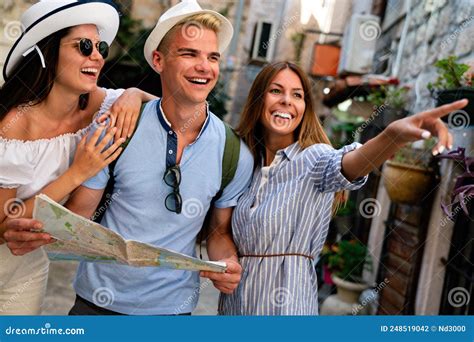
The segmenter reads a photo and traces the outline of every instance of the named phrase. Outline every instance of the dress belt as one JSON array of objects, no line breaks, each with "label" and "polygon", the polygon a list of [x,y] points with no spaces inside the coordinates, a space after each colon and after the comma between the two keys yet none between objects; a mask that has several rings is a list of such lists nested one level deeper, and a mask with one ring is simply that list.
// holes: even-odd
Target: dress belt
[{"label": "dress belt", "polygon": [[307,258],[311,260],[312,261],[314,260],[313,256],[303,254],[299,253],[282,253],[280,254],[266,254],[262,255],[258,254],[247,254],[239,255],[239,257],[259,257],[264,258],[271,257],[290,256],[298,256]]}]

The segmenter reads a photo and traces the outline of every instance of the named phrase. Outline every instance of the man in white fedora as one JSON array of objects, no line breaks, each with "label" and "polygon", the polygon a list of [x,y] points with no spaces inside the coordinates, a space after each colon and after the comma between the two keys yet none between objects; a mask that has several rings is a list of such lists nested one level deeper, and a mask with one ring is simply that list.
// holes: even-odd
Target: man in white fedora
[{"label": "man in white fedora", "polygon": [[[226,273],[201,272],[201,276],[209,278],[217,289],[225,293],[232,293],[240,281],[242,269],[239,263],[231,231],[231,216],[238,199],[249,185],[253,168],[253,157],[242,141],[237,138],[234,175],[225,187],[221,189],[225,175],[224,158],[228,140],[228,131],[223,122],[210,112],[206,99],[218,80],[220,57],[232,38],[233,29],[229,21],[217,12],[202,9],[196,1],[182,1],[163,14],[145,44],[144,53],[149,64],[161,77],[163,98],[148,103],[143,110],[139,125],[112,172],[115,181],[114,200],[109,203],[101,223],[125,237],[174,250],[189,255],[196,255],[196,240],[209,209],[210,215],[207,247],[209,259],[224,261],[227,266]],[[80,262],[74,284],[77,297],[70,314],[75,315],[119,314],[136,315],[165,315],[190,314],[196,306],[200,290],[199,273],[153,267],[136,268],[127,266],[87,262]],[[110,176],[108,167],[78,188],[67,204],[71,210],[91,218],[99,203]],[[26,250],[31,247],[25,242]]]}]

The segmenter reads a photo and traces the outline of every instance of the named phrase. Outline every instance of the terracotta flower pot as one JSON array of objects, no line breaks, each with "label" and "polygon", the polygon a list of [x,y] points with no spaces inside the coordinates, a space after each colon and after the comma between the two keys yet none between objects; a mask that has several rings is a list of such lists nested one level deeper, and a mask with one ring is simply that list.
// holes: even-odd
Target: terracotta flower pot
[{"label": "terracotta flower pot", "polygon": [[387,161],[382,174],[387,191],[390,198],[394,203],[413,204],[420,203],[426,195],[430,189],[434,179],[434,173],[432,170],[416,166],[398,163],[393,161]]}]

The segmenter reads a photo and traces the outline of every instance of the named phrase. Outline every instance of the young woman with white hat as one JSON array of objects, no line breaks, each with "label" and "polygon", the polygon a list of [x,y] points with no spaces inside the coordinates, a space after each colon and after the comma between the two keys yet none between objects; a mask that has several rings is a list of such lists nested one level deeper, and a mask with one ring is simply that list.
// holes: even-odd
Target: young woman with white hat
[{"label": "young woman with white hat", "polygon": [[[49,262],[44,251],[39,249],[25,256],[13,256],[3,241],[3,235],[7,229],[21,229],[23,218],[31,217],[34,197],[39,192],[44,193],[57,201],[64,201],[75,188],[113,161],[121,151],[120,145],[132,131],[142,102],[154,97],[137,89],[121,90],[102,89],[97,87],[97,79],[107,57],[108,47],[117,33],[119,24],[119,14],[110,1],[43,0],[35,4],[24,13],[21,20],[24,31],[15,43],[7,56],[3,71],[5,82],[0,91],[0,314],[39,314],[46,289]],[[88,130],[104,113],[108,113],[121,124],[108,129],[102,124],[90,138],[86,139]],[[98,143],[100,133],[106,133],[105,137]],[[8,243],[10,248],[15,245],[14,241]],[[116,140],[108,146],[115,134]]]}]

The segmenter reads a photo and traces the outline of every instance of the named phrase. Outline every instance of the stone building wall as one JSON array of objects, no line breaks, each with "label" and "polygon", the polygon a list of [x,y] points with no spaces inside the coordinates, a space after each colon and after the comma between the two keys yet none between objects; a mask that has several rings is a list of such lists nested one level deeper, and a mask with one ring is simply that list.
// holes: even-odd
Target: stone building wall
[{"label": "stone building wall", "polygon": [[[228,119],[231,123],[236,124],[248,94],[251,84],[262,67],[262,63],[254,63],[250,58],[250,54],[253,36],[257,21],[263,19],[272,23],[275,26],[270,38],[275,50],[268,61],[281,61],[285,60],[296,61],[296,47],[292,37],[299,33],[305,33],[305,39],[301,51],[301,56],[299,62],[304,71],[309,72],[311,65],[314,45],[317,41],[322,42],[333,41],[334,37],[324,36],[307,32],[307,29],[335,32],[342,32],[352,4],[350,1],[332,0],[326,2],[326,14],[330,18],[317,22],[315,15],[311,15],[306,23],[302,24],[302,11],[306,11],[301,0],[266,0],[262,1],[246,0],[242,22],[242,29],[239,36],[238,54],[235,55],[233,69],[228,88],[231,99],[229,103],[230,114]],[[312,89],[315,96],[321,92],[322,83],[314,80]],[[324,23],[324,27],[319,26]]]},{"label": "stone building wall", "polygon": [[[1,12],[0,21],[0,70],[2,70],[8,53],[15,41],[21,34],[21,25],[19,21],[22,13],[36,1],[16,0],[0,0],[0,14]],[[0,84],[3,84],[3,73],[0,73]]]},{"label": "stone building wall", "polygon": [[147,28],[151,28],[155,26],[158,19],[163,12],[168,8],[172,6],[172,0],[131,0],[132,4],[130,9],[130,13],[133,18],[141,21],[143,27]]},{"label": "stone building wall", "polygon": [[[228,79],[227,93],[230,97],[228,104],[230,114],[227,119],[234,125],[238,122],[239,115],[245,102],[251,85],[257,74],[261,69],[261,65],[251,64],[250,55],[253,35],[256,24],[260,18],[271,22],[278,29],[285,14],[284,9],[286,4],[286,0],[246,0],[241,23],[241,30],[239,33],[237,49],[235,56],[231,56],[230,62],[231,66]],[[278,32],[273,31],[276,33],[270,37],[276,42],[279,38]]]},{"label": "stone building wall", "polygon": [[[438,0],[412,1],[411,10],[407,15],[403,0],[388,0],[381,36],[378,40],[374,72],[398,77],[403,85],[411,87],[408,109],[413,113],[434,107],[435,102],[426,86],[437,78],[436,69],[433,64],[437,60],[452,55],[457,55],[462,63],[473,64],[474,58],[474,0],[460,0],[456,1]],[[440,172],[441,179],[436,191],[428,225],[427,238],[423,245],[423,254],[416,296],[415,314],[430,315],[438,315],[443,290],[446,267],[440,262],[441,258],[447,258],[451,247],[451,238],[454,226],[441,212],[440,203],[449,200],[452,184],[452,164],[442,162]],[[370,232],[369,246],[377,261],[384,235],[384,222],[386,215],[381,215],[373,220]],[[464,146],[471,155],[474,148],[474,130],[472,126],[461,128],[448,125],[454,137],[454,146]],[[377,200],[382,208],[389,208],[390,202],[382,183],[380,183]],[[404,25],[409,16],[407,39],[402,48],[400,42]],[[403,52],[398,71],[395,60],[400,47]],[[380,57],[385,55],[390,57],[387,63],[380,62]]]},{"label": "stone building wall", "polygon": [[[474,60],[474,0],[466,0],[450,1],[444,0],[412,1],[411,14],[407,38],[403,48],[403,55],[398,76],[402,83],[413,87],[415,91],[411,91],[412,97],[410,101],[410,110],[414,112],[425,109],[434,104],[426,87],[428,83],[436,78],[436,71],[433,64],[436,60],[441,59],[453,54],[459,57],[462,62],[469,62]],[[400,38],[406,16],[402,16],[400,20],[387,30],[380,38],[378,46],[378,52],[384,49],[391,50],[392,64],[400,47]],[[405,3],[400,0],[389,0],[387,4],[387,12],[393,7],[395,12],[403,9],[396,3]],[[390,16],[396,16],[396,14],[386,13]],[[383,70],[375,70],[379,73]]]}]

